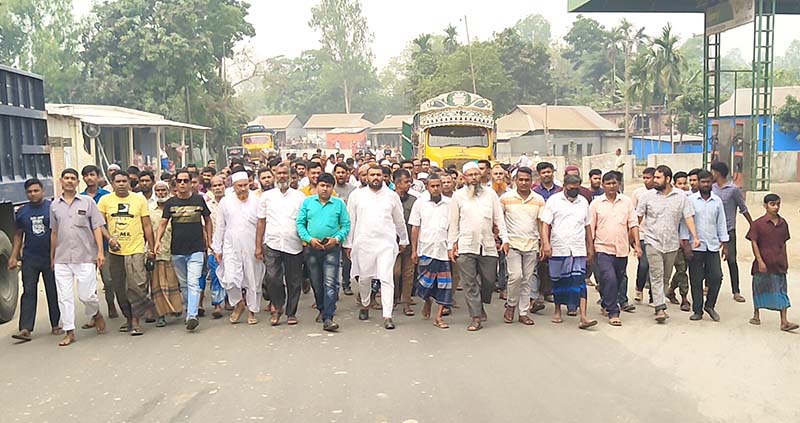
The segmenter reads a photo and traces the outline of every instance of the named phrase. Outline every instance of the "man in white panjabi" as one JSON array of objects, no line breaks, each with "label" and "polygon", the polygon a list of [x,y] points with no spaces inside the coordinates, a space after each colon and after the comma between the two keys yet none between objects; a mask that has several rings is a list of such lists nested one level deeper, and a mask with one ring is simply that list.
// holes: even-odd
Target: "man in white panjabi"
[{"label": "man in white panjabi", "polygon": [[367,186],[352,192],[348,200],[348,212],[351,222],[351,230],[343,247],[352,260],[351,277],[358,277],[361,302],[359,320],[368,320],[371,292],[371,282],[374,278],[380,281],[382,310],[385,329],[395,329],[392,319],[394,292],[394,265],[398,252],[404,251],[409,246],[409,239],[399,196],[383,184],[383,172],[377,164],[371,164],[367,173]]},{"label": "man in white panjabi", "polygon": [[[249,191],[249,176],[244,172],[236,172],[231,177],[235,195],[224,196],[218,206],[212,248],[219,266],[217,270],[230,303],[235,307],[229,319],[231,323],[237,324],[246,307],[249,312],[247,323],[252,325],[258,323],[255,314],[260,310],[260,286],[265,272],[264,263],[255,258],[257,214],[259,199]],[[243,289],[246,295],[243,299]]]}]

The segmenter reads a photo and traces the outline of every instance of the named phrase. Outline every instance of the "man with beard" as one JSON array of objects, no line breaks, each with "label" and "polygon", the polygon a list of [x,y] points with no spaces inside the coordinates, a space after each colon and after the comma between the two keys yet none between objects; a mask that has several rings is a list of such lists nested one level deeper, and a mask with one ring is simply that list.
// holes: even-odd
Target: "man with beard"
[{"label": "man with beard", "polygon": [[503,208],[509,238],[508,267],[508,295],[505,307],[504,319],[505,323],[513,323],[516,307],[520,307],[518,322],[528,325],[534,325],[533,321],[528,315],[531,303],[530,298],[539,298],[539,280],[535,276],[539,246],[539,240],[542,222],[539,218],[540,210],[544,207],[545,203],[542,197],[531,190],[533,171],[527,167],[520,167],[515,174],[515,190],[511,190],[500,197],[500,202]]},{"label": "man with beard", "polygon": [[497,227],[501,243],[500,250],[507,254],[509,248],[506,227],[501,204],[494,190],[486,189],[481,180],[481,172],[476,162],[468,162],[462,167],[466,185],[454,194],[450,206],[450,220],[448,232],[448,255],[451,260],[456,260],[460,272],[470,316],[472,320],[466,330],[479,331],[487,317],[482,304],[491,304],[491,296],[495,286],[497,277],[498,251],[493,230],[493,225]]},{"label": "man with beard", "polygon": [[655,309],[655,320],[659,323],[665,322],[669,317],[666,312],[665,295],[665,289],[668,285],[675,259],[680,247],[679,225],[684,221],[693,240],[693,248],[701,247],[694,223],[694,210],[686,195],[677,191],[672,188],[672,172],[670,168],[662,165],[656,168],[653,179],[654,190],[646,192],[641,196],[637,208],[640,223],[645,222],[644,234],[645,252],[649,266],[649,272],[653,302]]},{"label": "man with beard", "polygon": [[564,190],[554,195],[547,201],[541,217],[543,223],[541,236],[542,242],[542,260],[548,260],[549,275],[552,282],[555,308],[552,323],[562,323],[561,306],[566,305],[568,310],[578,310],[580,314],[579,329],[586,329],[597,324],[597,320],[590,320],[587,316],[587,295],[585,279],[587,261],[593,260],[594,250],[590,224],[588,202],[580,193],[581,181],[579,175],[567,174],[564,179]]},{"label": "man with beard", "polygon": [[371,281],[377,278],[380,282],[382,308],[385,328],[390,330],[395,328],[392,318],[394,292],[393,269],[396,256],[407,248],[409,241],[403,214],[403,209],[399,196],[384,185],[382,171],[379,165],[371,164],[367,173],[367,187],[351,193],[348,203],[348,212],[351,223],[351,230],[344,245],[345,254],[349,254],[352,261],[352,277],[359,277],[359,288],[361,300],[361,308],[358,320],[367,320],[369,316],[369,309],[371,298]]},{"label": "man with beard", "polygon": [[[219,265],[212,251],[207,258],[208,271],[205,281],[201,280],[200,286],[201,292],[200,308],[202,308],[206,284],[210,282],[212,298],[211,302],[214,309],[211,316],[215,319],[222,319],[222,308],[225,301],[225,291],[217,274],[217,269]],[[223,177],[224,173],[222,174],[213,176],[210,180],[210,188],[206,200],[206,204],[210,212],[210,221],[215,222],[217,217],[217,212],[219,203],[225,195],[225,186]]]},{"label": "man with beard", "polygon": [[270,190],[270,189],[274,188],[274,176],[272,170],[266,167],[258,168],[257,175],[260,189],[257,191],[258,195]]},{"label": "man with beard", "polygon": [[360,187],[366,187],[367,185],[367,179],[368,171],[370,167],[370,165],[366,164],[364,164],[359,167],[358,172]]},{"label": "man with beard", "polygon": [[256,315],[260,309],[260,286],[264,272],[264,264],[261,258],[256,256],[256,227],[259,199],[249,191],[249,179],[246,173],[240,172],[231,175],[236,196],[226,196],[219,203],[212,246],[217,262],[222,264],[221,278],[231,304],[234,308],[229,320],[233,324],[237,323],[246,308],[248,312],[247,324],[253,325],[258,323]]},{"label": "man with beard", "polygon": [[216,175],[216,171],[213,167],[207,166],[201,170],[201,180],[202,184],[201,190],[205,193],[209,192],[211,187],[211,178]]},{"label": "man with beard", "polygon": [[285,308],[288,325],[294,325],[298,322],[296,317],[303,279],[303,243],[297,232],[296,221],[298,213],[306,196],[300,192],[290,187],[289,178],[289,168],[284,164],[280,164],[273,169],[276,179],[276,188],[262,194],[257,215],[258,220],[255,242],[255,255],[266,262],[266,287],[270,299],[271,325],[278,325]]},{"label": "man with beard", "polygon": [[[691,306],[688,299],[689,287],[688,266],[688,260],[684,253],[684,249],[679,249],[674,265],[675,271],[673,275],[666,294],[666,298],[673,304],[680,304],[681,311],[687,312],[691,310]],[[673,184],[674,188],[690,197],[692,193],[689,186],[687,172],[675,172]],[[680,302],[675,294],[678,289],[681,296]]]},{"label": "man with beard", "polygon": [[[700,242],[700,247],[690,248],[688,244],[689,234],[685,225],[681,224],[681,243],[685,255],[689,262],[689,272],[692,293],[693,313],[689,320],[696,321],[702,319],[704,310],[715,321],[719,321],[720,317],[715,308],[721,284],[722,274],[720,255],[721,249],[722,260],[725,260],[728,252],[727,242],[729,240],[725,213],[722,201],[717,195],[712,193],[712,173],[702,169],[698,174],[698,192],[690,195],[689,200],[694,208],[695,214],[694,218]],[[705,301],[703,292],[704,282],[708,289]]]},{"label": "man with beard", "polygon": [[591,195],[593,200],[603,196],[604,192],[603,187],[602,176],[602,171],[599,169],[591,169],[589,172],[589,178]]},{"label": "man with beard", "polygon": [[155,177],[152,171],[145,170],[139,173],[139,181],[140,193],[144,196],[147,201],[148,208],[151,209],[157,207],[156,195],[154,195],[153,188],[155,181]]},{"label": "man with beard", "polygon": [[[340,162],[335,165],[334,170],[335,184],[334,189],[338,194],[340,199],[344,201],[346,207],[350,194],[358,187],[350,182],[351,171],[345,163]],[[350,279],[350,274],[352,266],[352,262],[345,254],[342,258],[342,285],[343,293],[349,296],[353,295]]]},{"label": "man with beard", "polygon": [[615,171],[610,171],[603,176],[604,194],[590,204],[590,219],[596,253],[595,262],[595,274],[601,290],[601,303],[604,314],[608,316],[610,326],[621,326],[620,310],[632,311],[634,306],[628,304],[626,268],[632,242],[637,257],[641,256],[638,227],[638,219],[631,199],[619,193],[619,174]]}]

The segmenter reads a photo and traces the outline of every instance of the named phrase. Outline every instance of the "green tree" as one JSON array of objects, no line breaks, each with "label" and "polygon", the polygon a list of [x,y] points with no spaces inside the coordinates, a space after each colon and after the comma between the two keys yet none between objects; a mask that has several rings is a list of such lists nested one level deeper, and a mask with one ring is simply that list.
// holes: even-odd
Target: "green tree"
[{"label": "green tree", "polygon": [[622,92],[625,115],[624,125],[627,149],[633,148],[630,142],[630,114],[633,95],[633,63],[641,47],[645,44],[648,39],[644,32],[644,27],[637,28],[624,17],[613,31],[620,34],[620,40],[624,57],[624,76]]},{"label": "green tree", "polygon": [[[671,25],[667,24],[662,30],[661,36],[653,40],[653,44],[650,50],[652,60],[650,64],[654,73],[654,87],[657,93],[663,96],[663,103],[667,111],[672,115],[671,108],[671,104],[674,99],[681,90],[681,76],[685,68],[683,56],[678,49],[679,38],[672,33]],[[670,119],[670,140],[672,143],[672,136],[674,131],[672,129],[673,119]]]},{"label": "green tree", "polygon": [[516,23],[513,27],[518,31],[522,38],[534,44],[545,46],[550,45],[551,41],[551,24],[545,17],[539,14],[532,14],[516,22]]},{"label": "green tree", "polygon": [[445,34],[445,38],[443,42],[443,46],[445,54],[451,54],[456,51],[459,45],[458,38],[457,39],[458,33],[456,28],[451,24],[444,30]]},{"label": "green tree", "polygon": [[796,133],[796,139],[800,141],[800,100],[793,96],[788,96],[784,105],[777,112],[775,117],[776,121],[780,126],[783,133]]},{"label": "green tree", "polygon": [[613,68],[606,52],[610,33],[600,23],[593,19],[578,15],[571,28],[564,38],[568,46],[563,56],[572,63],[574,69],[582,79],[583,83],[591,87],[595,95],[602,96],[608,89],[608,76]]},{"label": "green tree", "polygon": [[519,104],[531,104],[552,103],[554,99],[553,89],[549,72],[551,64],[549,53],[545,45],[532,43],[521,36],[515,27],[511,27],[495,35],[493,43],[497,46],[501,65],[513,82],[513,88],[509,98],[496,99],[496,109],[499,114],[507,113],[515,106]]},{"label": "green tree", "polygon": [[352,97],[356,93],[362,92],[366,86],[364,76],[374,76],[374,70],[372,66],[372,58],[369,46],[373,37],[369,31],[366,19],[363,15],[360,0],[322,0],[312,8],[312,16],[308,26],[319,31],[320,37],[321,49],[328,57],[324,71],[325,78],[339,85],[341,90],[345,112],[350,114]]}]

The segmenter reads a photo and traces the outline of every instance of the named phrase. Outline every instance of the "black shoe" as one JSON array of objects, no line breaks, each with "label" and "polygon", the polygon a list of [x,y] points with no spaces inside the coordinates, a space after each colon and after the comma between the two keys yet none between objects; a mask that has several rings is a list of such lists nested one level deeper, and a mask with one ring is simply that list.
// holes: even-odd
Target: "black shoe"
[{"label": "black shoe", "polygon": [[690,320],[695,321],[702,320],[704,315],[695,313],[690,316]]},{"label": "black shoe", "polygon": [[384,325],[385,329],[390,330],[391,330],[395,329],[395,325],[392,320],[393,319],[389,318],[384,320]]},{"label": "black shoe", "polygon": [[186,324],[186,327],[187,331],[193,331],[199,326],[199,322],[197,318],[189,318]]},{"label": "black shoe", "polygon": [[344,295],[351,296],[353,295],[353,292],[351,288],[350,287],[346,287],[342,289],[344,290],[343,291]]},{"label": "black shoe", "polygon": [[362,321],[365,321],[369,319],[369,310],[367,309],[361,309],[359,312],[358,319]]},{"label": "black shoe", "polygon": [[326,320],[323,324],[323,330],[331,332],[336,332],[339,328],[339,327],[338,323],[334,322],[331,320]]},{"label": "black shoe", "polygon": [[201,308],[198,308],[198,311],[197,316],[200,317],[204,317],[205,315],[205,309]]},{"label": "black shoe", "polygon": [[625,304],[620,306],[620,309],[625,312],[631,313],[635,311],[636,310],[636,306],[631,304]]},{"label": "black shoe", "polygon": [[708,307],[704,307],[704,311],[711,317],[713,321],[718,322],[720,321],[720,317],[718,313],[712,308]]}]

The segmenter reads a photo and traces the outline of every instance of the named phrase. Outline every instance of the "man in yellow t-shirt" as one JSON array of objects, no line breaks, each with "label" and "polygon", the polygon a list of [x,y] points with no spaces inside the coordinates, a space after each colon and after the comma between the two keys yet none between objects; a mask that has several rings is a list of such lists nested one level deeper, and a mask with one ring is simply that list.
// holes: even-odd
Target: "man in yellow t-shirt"
[{"label": "man in yellow t-shirt", "polygon": [[107,263],[110,268],[114,290],[123,313],[128,322],[120,328],[120,332],[129,332],[133,336],[143,335],[139,320],[145,313],[154,309],[154,304],[147,298],[147,272],[145,266],[145,251],[150,258],[154,256],[150,250],[154,240],[147,201],[142,195],[130,192],[129,178],[126,172],[117,171],[113,175],[112,186],[113,192],[103,197],[98,204],[98,208],[105,218],[110,236],[109,243],[110,252]]}]

